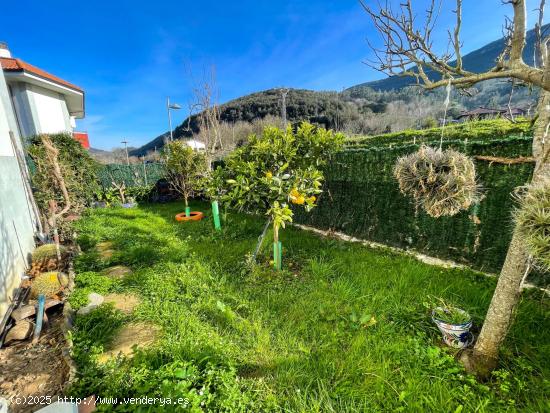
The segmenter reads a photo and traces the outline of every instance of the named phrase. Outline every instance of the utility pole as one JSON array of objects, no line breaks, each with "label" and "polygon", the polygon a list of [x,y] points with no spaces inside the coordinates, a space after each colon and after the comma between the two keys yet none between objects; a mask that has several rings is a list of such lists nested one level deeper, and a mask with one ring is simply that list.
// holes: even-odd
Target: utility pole
[{"label": "utility pole", "polygon": [[281,116],[283,121],[283,125],[285,129],[287,125],[287,113],[286,102],[286,98],[289,92],[289,89],[285,88],[281,90],[281,100],[282,104],[281,111]]},{"label": "utility pole", "polygon": [[127,148],[128,141],[126,140],[120,141],[125,145],[125,149],[126,155],[127,165],[130,165],[129,159],[128,146]]}]

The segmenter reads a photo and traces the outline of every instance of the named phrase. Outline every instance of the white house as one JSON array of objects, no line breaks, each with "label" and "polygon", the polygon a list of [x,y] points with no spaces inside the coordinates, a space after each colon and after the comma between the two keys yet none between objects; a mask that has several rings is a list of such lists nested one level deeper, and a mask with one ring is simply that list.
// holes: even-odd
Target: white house
[{"label": "white house", "polygon": [[3,70],[20,135],[26,137],[42,133],[74,132],[76,119],[81,119],[85,117],[84,98],[84,91],[79,87],[17,58],[13,58],[6,44],[0,43],[0,64]]},{"label": "white house", "polygon": [[3,70],[0,70],[0,322],[2,321],[16,288],[20,285],[21,277],[29,265],[28,258],[35,246],[35,235],[41,228],[39,216],[30,186],[28,170],[25,161],[24,138],[39,133],[73,132],[74,118],[84,118],[84,92],[78,87],[25,62],[12,58],[5,44],[0,44],[0,63]]},{"label": "white house", "polygon": [[193,139],[185,139],[181,141],[183,142],[183,143],[189,146],[193,149],[197,151],[204,151],[206,148],[205,144],[203,142]]}]

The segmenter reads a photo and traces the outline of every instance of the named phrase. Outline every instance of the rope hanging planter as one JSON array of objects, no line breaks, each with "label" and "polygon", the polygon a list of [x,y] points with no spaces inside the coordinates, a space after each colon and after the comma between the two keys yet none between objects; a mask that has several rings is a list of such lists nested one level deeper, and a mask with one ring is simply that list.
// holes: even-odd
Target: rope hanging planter
[{"label": "rope hanging planter", "polygon": [[413,197],[417,205],[421,207],[432,217],[451,216],[455,215],[462,210],[466,210],[479,201],[479,186],[476,180],[475,164],[468,156],[452,149],[442,149],[444,131],[446,123],[447,110],[450,102],[451,82],[450,78],[446,88],[447,95],[444,104],[445,111],[442,125],[440,143],[438,149],[422,145],[418,151],[412,154],[404,156],[398,159],[394,167],[394,175],[398,181],[401,192],[406,195]]},{"label": "rope hanging planter", "polygon": [[398,160],[394,168],[394,175],[398,181],[401,192],[414,198],[415,202],[425,210],[431,217],[451,216],[455,215],[462,210],[466,210],[479,199],[479,186],[476,181],[476,175],[474,162],[469,157],[455,150],[442,150],[424,146],[417,152],[403,157]]}]

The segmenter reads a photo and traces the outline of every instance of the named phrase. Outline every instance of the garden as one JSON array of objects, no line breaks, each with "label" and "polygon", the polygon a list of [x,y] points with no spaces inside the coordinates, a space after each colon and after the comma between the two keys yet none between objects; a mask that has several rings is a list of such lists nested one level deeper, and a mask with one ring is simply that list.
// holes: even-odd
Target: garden
[{"label": "garden", "polygon": [[[33,161],[35,194],[51,239],[36,250],[48,255],[43,259],[36,253],[30,285],[32,295],[47,306],[64,302],[69,329],[66,334],[71,360],[71,374],[63,394],[79,398],[95,395],[98,411],[277,411],[292,412],[437,411],[545,411],[550,409],[549,312],[545,283],[549,258],[547,223],[548,185],[524,187],[534,170],[529,153],[531,122],[488,121],[452,127],[444,141],[441,129],[403,133],[402,142],[392,135],[354,140],[310,124],[269,127],[220,160],[177,141],[167,143],[157,164],[97,166],[69,136],[36,137],[29,151]],[[463,358],[498,335],[485,332],[501,280],[494,274],[503,264],[513,235],[496,222],[515,222],[527,247],[534,270],[523,276],[510,327],[499,339],[491,364],[470,365]],[[123,401],[143,397],[163,402],[137,406]],[[444,263],[421,253],[456,261]]]},{"label": "garden", "polygon": [[[514,324],[503,347],[501,364],[489,382],[480,382],[466,373],[454,358],[456,351],[445,346],[431,318],[431,309],[439,297],[468,310],[479,328],[494,290],[495,280],[472,270],[446,269],[423,264],[410,257],[323,237],[290,227],[281,235],[286,255],[283,271],[278,272],[266,263],[249,272],[242,259],[253,249],[264,221],[245,214],[228,213],[224,230],[216,232],[209,219],[183,226],[172,218],[181,210],[181,202],[147,206],[131,210],[117,208],[91,211],[77,224],[83,254],[76,259],[77,288],[70,300],[76,309],[85,304],[84,297],[91,292],[138,296],[140,304],[128,315],[106,303],[86,316],[78,316],[72,338],[80,376],[71,391],[73,395],[111,397],[159,396],[189,398],[192,411],[291,411],[295,412],[436,411],[546,411],[549,407],[549,317],[542,293],[531,291],[524,293]],[[100,362],[119,330],[131,322],[146,327],[146,335],[156,333],[155,341],[132,357]],[[122,279],[110,279],[104,270],[117,265],[128,266],[132,271]],[[101,246],[110,241],[113,255],[102,259]],[[193,209],[208,211],[208,204],[192,203]],[[269,262],[267,247],[262,259]]]}]

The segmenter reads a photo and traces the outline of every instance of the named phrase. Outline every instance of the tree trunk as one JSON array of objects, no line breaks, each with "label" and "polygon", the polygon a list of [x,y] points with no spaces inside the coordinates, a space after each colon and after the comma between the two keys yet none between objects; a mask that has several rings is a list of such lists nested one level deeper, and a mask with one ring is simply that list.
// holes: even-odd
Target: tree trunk
[{"label": "tree trunk", "polygon": [[188,197],[187,193],[184,193],[185,212],[185,216],[188,217],[190,216],[190,208],[188,202]]},{"label": "tree trunk", "polygon": [[257,244],[252,257],[252,260],[255,264],[257,257],[257,256],[261,248],[264,239],[267,233],[267,231],[271,223],[271,219],[268,219],[260,236],[259,236]]},{"label": "tree trunk", "polygon": [[[525,274],[528,270],[528,254],[522,241],[519,229],[516,227],[494,292],[481,332],[473,349],[464,351],[461,356],[461,360],[467,370],[481,378],[487,378],[493,369],[497,366],[499,349],[505,338],[513,320],[514,312],[519,300],[521,284]],[[533,155],[536,160],[536,165],[532,180],[534,184],[550,177],[550,145],[546,142],[550,123],[550,92],[541,90],[538,105],[538,117],[535,123],[533,142]]]},{"label": "tree trunk", "polygon": [[278,243],[279,241],[279,227],[278,225],[274,225],[274,243]]},{"label": "tree trunk", "polygon": [[281,255],[279,239],[279,225],[274,224],[273,228],[274,238],[274,266],[276,270],[280,270],[281,268],[281,263],[280,261]]}]

